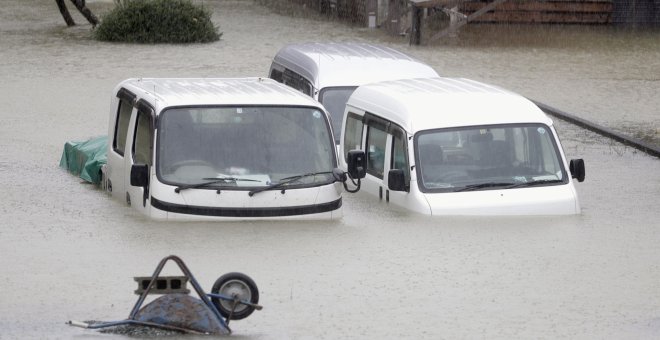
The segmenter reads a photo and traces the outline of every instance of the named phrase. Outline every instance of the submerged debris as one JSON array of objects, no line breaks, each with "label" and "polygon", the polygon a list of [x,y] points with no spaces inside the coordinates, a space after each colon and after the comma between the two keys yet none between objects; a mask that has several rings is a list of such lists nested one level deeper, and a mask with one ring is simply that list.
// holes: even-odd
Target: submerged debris
[{"label": "submerged debris", "polygon": [[[145,326],[141,325],[120,325],[117,326],[99,329],[99,332],[107,334],[112,334],[123,335],[133,337],[156,337],[179,336],[186,333],[181,331],[162,329],[163,328]],[[94,320],[84,321],[90,325],[95,324],[103,323],[103,321]]]},{"label": "submerged debris", "polygon": [[[102,333],[118,334],[139,337],[151,337],[176,336],[184,333],[199,334],[230,335],[231,331],[228,326],[229,320],[239,320],[248,316],[255,310],[261,310],[262,306],[258,305],[258,290],[255,283],[247,275],[235,272],[224,274],[216,281],[210,294],[205,293],[188,268],[178,256],[171,255],[162,259],[151,277],[136,277],[139,287],[135,292],[140,296],[127,319],[105,322],[96,320],[80,321],[69,320],[66,324],[86,329],[101,329]],[[185,276],[158,276],[166,263],[171,260],[175,262]],[[186,281],[191,283],[199,298],[188,296],[189,291],[185,286]],[[142,307],[148,294],[162,295]]]}]

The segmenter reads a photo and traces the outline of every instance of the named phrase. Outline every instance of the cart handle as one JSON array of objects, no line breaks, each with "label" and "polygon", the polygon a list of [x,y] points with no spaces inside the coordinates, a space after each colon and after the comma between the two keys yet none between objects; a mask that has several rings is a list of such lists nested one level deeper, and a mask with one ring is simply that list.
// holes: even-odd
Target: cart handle
[{"label": "cart handle", "polygon": [[221,294],[209,293],[205,294],[209,297],[221,299],[221,300],[237,302],[241,304],[246,305],[252,307],[257,310],[262,310],[263,306],[253,303],[250,302],[246,300],[240,300],[233,297],[229,297]]},{"label": "cart handle", "polygon": [[84,322],[72,320],[69,320],[69,321],[65,323],[71,326],[83,328],[89,328],[89,324]]}]

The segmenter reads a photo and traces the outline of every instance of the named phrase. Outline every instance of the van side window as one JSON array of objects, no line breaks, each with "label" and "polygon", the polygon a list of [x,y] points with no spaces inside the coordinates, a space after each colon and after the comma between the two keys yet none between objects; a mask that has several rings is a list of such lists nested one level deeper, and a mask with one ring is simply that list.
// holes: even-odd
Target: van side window
[{"label": "van side window", "polygon": [[133,144],[133,160],[135,164],[146,164],[150,166],[152,165],[152,148],[153,132],[151,128],[151,116],[148,112],[138,111]]},{"label": "van side window", "polygon": [[345,133],[344,138],[344,157],[347,162],[348,158],[347,155],[350,150],[361,150],[362,137],[363,129],[363,123],[361,117],[353,113],[349,112],[347,117]]},{"label": "van side window", "polygon": [[130,102],[122,98],[123,99],[119,99],[119,105],[117,113],[117,118],[115,124],[115,128],[113,140],[113,150],[119,154],[123,156],[124,154],[128,127],[133,107]]},{"label": "van side window", "polygon": [[367,147],[366,154],[367,152],[367,173],[382,179],[384,172],[384,166],[386,146],[387,134],[379,125],[369,125],[367,129],[367,139],[366,143]]},{"label": "van side window", "polygon": [[407,151],[407,142],[405,138],[405,134],[399,129],[393,131],[392,148],[391,163],[390,165],[391,169],[399,169],[403,170],[406,183],[409,183],[410,179],[410,170]]}]

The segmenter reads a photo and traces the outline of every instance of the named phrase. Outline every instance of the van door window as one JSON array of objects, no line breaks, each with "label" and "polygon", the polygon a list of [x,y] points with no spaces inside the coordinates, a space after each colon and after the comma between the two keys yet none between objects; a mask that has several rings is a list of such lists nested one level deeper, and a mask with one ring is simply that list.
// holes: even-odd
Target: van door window
[{"label": "van door window", "polygon": [[319,95],[319,99],[330,115],[333,131],[335,134],[335,142],[339,144],[341,126],[347,102],[352,93],[355,91],[356,87],[327,87],[320,90]]},{"label": "van door window", "polygon": [[367,173],[368,173],[381,179],[383,178],[384,168],[387,133],[378,125],[369,125],[367,131]]},{"label": "van door window", "polygon": [[407,142],[404,132],[398,129],[396,129],[391,132],[393,132],[392,147],[391,162],[390,169],[398,169],[403,170],[406,183],[409,183],[410,179],[410,170],[408,158],[407,147]]},{"label": "van door window", "polygon": [[119,104],[117,114],[117,118],[115,124],[115,128],[113,140],[113,150],[119,154],[123,156],[124,154],[128,127],[133,107],[131,103],[125,99],[119,98]]},{"label": "van door window", "polygon": [[152,165],[152,147],[153,133],[150,114],[142,111],[138,111],[133,144],[133,160],[135,164],[146,164],[150,166]]},{"label": "van door window", "polygon": [[344,138],[344,158],[347,162],[348,158],[348,152],[351,150],[361,150],[363,127],[362,117],[355,114],[349,112],[346,123],[346,126]]}]

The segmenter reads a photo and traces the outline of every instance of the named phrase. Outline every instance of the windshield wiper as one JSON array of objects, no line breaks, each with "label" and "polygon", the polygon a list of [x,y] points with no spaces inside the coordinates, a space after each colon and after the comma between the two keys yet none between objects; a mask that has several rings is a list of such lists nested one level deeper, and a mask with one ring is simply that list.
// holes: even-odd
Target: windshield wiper
[{"label": "windshield wiper", "polygon": [[260,182],[259,180],[230,177],[212,177],[208,178],[201,178],[204,180],[210,180],[210,181],[198,183],[190,184],[179,185],[178,187],[173,190],[178,193],[182,190],[194,188],[200,188],[209,185],[220,183],[230,183],[239,181],[243,181]]},{"label": "windshield wiper", "polygon": [[471,191],[472,191],[484,188],[499,187],[509,187],[513,185],[517,185],[517,183],[505,182],[486,182],[488,183],[483,183],[468,185],[461,188],[455,189],[454,192]]},{"label": "windshield wiper", "polygon": [[278,188],[285,185],[296,181],[302,178],[319,175],[324,174],[332,174],[332,171],[325,171],[323,172],[319,172],[309,173],[293,176],[283,178],[277,183],[272,184],[268,186],[253,190],[249,192],[249,196],[252,196],[257,193]]},{"label": "windshield wiper", "polygon": [[539,181],[523,182],[519,183],[503,182],[493,182],[468,185],[464,187],[454,190],[454,192],[468,191],[472,191],[484,188],[501,187],[505,189],[519,188],[524,187],[529,187],[539,185],[557,183],[562,183],[562,180],[537,180]]},{"label": "windshield wiper", "polygon": [[506,188],[513,188],[528,187],[547,184],[558,183],[563,183],[563,181],[561,180],[556,179],[554,180],[540,180],[528,182],[517,183],[512,185]]}]

